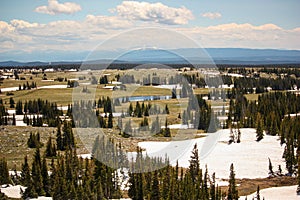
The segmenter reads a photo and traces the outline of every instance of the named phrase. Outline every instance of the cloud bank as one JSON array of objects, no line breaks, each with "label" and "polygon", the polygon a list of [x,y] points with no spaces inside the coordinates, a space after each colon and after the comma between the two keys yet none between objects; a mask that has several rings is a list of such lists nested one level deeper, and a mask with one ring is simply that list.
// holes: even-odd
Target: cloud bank
[{"label": "cloud bank", "polygon": [[194,18],[192,12],[188,9],[184,7],[176,8],[167,6],[161,3],[135,2],[137,1],[124,1],[115,8],[110,11],[115,12],[120,16],[130,20],[147,21],[171,25],[179,25],[186,24]]},{"label": "cloud bank", "polygon": [[[19,56],[24,53],[43,52],[52,51],[54,52],[63,50],[75,54],[81,51],[89,51],[95,48],[97,45],[113,36],[129,29],[140,28],[152,26],[170,30],[177,31],[193,39],[206,48],[215,47],[213,48],[226,47],[256,48],[293,49],[300,49],[300,26],[293,29],[285,29],[274,24],[269,24],[255,25],[247,23],[240,24],[236,23],[230,23],[211,26],[186,26],[194,17],[191,11],[183,7],[176,8],[167,6],[161,3],[153,3],[130,1],[124,1],[110,11],[115,15],[96,15],[88,14],[83,20],[58,20],[46,23],[45,24],[25,21],[20,19],[14,19],[8,22],[0,21],[0,52],[4,55],[11,55],[17,52]],[[43,6],[36,8],[41,12],[54,15],[61,13],[69,14],[81,10],[80,6],[74,3],[67,2],[62,4],[54,0],[49,0],[47,6]],[[163,44],[169,45],[169,48],[189,48],[188,44],[183,44],[177,41],[170,41],[167,36],[158,34],[159,35],[150,35],[149,38],[155,37]],[[222,16],[216,13],[204,13],[203,16],[214,19]],[[110,47],[106,50],[114,50],[127,45],[118,43]],[[143,35],[139,34],[130,36],[132,40],[136,40]]]},{"label": "cloud bank", "polygon": [[81,10],[81,6],[78,4],[71,2],[60,3],[56,0],[48,0],[48,5],[44,6],[40,6],[36,8],[35,7],[35,12],[47,14],[51,15],[62,14],[72,14]]}]

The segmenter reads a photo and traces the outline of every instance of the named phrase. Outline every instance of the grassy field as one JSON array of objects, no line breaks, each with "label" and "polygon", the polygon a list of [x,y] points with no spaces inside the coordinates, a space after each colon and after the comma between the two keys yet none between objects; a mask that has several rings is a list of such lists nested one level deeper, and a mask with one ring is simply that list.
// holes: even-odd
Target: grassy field
[{"label": "grassy field", "polygon": [[247,99],[247,100],[251,101],[255,101],[256,100],[257,102],[259,94],[246,94],[244,95]]},{"label": "grassy field", "polygon": [[29,139],[30,132],[35,133],[39,132],[41,137],[41,142],[45,145],[41,148],[41,152],[44,152],[46,143],[49,137],[55,129],[46,127],[25,127],[5,126],[1,126],[0,129],[1,134],[0,135],[0,153],[1,157],[5,157],[8,162],[8,167],[11,171],[16,166],[19,171],[21,168],[21,164],[23,163],[25,155],[27,155],[30,162],[35,151],[35,149],[28,148],[27,143],[28,137]]}]

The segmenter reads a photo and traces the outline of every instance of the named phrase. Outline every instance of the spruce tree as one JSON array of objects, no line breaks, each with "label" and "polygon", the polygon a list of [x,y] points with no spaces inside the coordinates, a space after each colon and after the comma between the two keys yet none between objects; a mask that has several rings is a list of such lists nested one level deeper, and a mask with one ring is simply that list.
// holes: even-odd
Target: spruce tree
[{"label": "spruce tree", "polygon": [[55,157],[56,155],[56,149],[55,144],[52,143],[52,139],[50,135],[49,138],[47,142],[46,149],[45,153],[46,157]]},{"label": "spruce tree", "polygon": [[166,118],[165,124],[164,137],[171,137],[171,132],[169,126],[168,128],[168,123]]},{"label": "spruce tree", "polygon": [[200,167],[200,163],[198,151],[197,144],[196,142],[195,144],[192,151],[191,160],[189,161],[190,163],[188,170],[189,173],[191,177],[193,183],[196,183],[197,180],[202,179],[202,175]]},{"label": "spruce tree", "polygon": [[272,175],[274,174],[273,169],[272,163],[270,158],[268,158],[269,162],[269,174]]},{"label": "spruce tree", "polygon": [[61,127],[60,122],[57,126],[56,142],[56,143],[58,151],[59,150],[64,150],[63,144],[63,140],[61,132]]},{"label": "spruce tree", "polygon": [[256,199],[259,200],[260,200],[260,188],[258,184],[257,188]]},{"label": "spruce tree", "polygon": [[45,195],[44,186],[43,186],[42,169],[41,171],[42,164],[40,152],[40,150],[38,147],[35,152],[34,157],[32,164],[31,173],[33,184],[35,190],[38,195]]},{"label": "spruce tree", "polygon": [[231,164],[230,169],[229,183],[228,194],[228,200],[238,200],[239,196],[238,197],[238,192],[235,180],[235,175],[234,168],[233,164]]},{"label": "spruce tree", "polygon": [[113,114],[110,112],[108,117],[108,121],[107,128],[113,128]]},{"label": "spruce tree", "polygon": [[48,173],[48,169],[46,159],[47,158],[43,157],[41,169],[41,173],[43,186],[43,190],[45,191],[46,196],[50,196],[50,182]]},{"label": "spruce tree", "polygon": [[27,155],[24,158],[24,163],[22,164],[21,177],[21,181],[22,185],[26,186],[26,187],[30,185],[31,181],[30,167],[29,167]]},{"label": "spruce tree", "polygon": [[211,200],[217,200],[216,197],[216,187],[215,183],[216,185],[215,177],[215,173],[213,173],[212,176],[210,183],[210,196]]},{"label": "spruce tree", "polygon": [[153,179],[151,188],[151,192],[150,199],[153,200],[160,200],[160,192],[159,187],[158,174],[157,170],[155,170],[153,176],[153,178],[151,179]]},{"label": "spruce tree", "polygon": [[263,139],[263,122],[260,114],[258,112],[257,119],[256,132],[256,136],[258,142],[259,141]]},{"label": "spruce tree", "polygon": [[10,180],[8,168],[6,159],[4,158],[0,158],[0,185],[5,184],[9,184],[11,181]]}]

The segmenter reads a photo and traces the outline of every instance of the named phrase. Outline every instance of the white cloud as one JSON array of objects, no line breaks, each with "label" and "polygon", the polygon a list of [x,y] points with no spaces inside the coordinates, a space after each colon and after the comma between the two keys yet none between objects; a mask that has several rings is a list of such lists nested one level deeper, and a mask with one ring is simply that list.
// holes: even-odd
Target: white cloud
[{"label": "white cloud", "polygon": [[111,9],[112,12],[117,12],[118,16],[124,17],[131,20],[154,22],[164,24],[174,25],[179,24],[187,24],[190,19],[191,21],[194,17],[191,11],[184,7],[176,8],[167,6],[159,2],[157,3],[140,2],[132,1],[123,1],[122,4],[118,5],[115,9]]},{"label": "white cloud", "polygon": [[253,25],[248,23],[242,24],[231,23],[229,24],[223,24],[214,26],[204,27],[185,28],[177,29],[191,37],[197,41],[205,47],[231,47],[254,48],[269,48],[300,49],[300,41],[295,38],[300,38],[300,32],[295,29],[290,30],[284,29],[274,24],[266,24],[258,26]]},{"label": "white cloud", "polygon": [[0,21],[0,33],[10,32],[14,30],[14,27],[10,24],[8,24],[8,23],[4,21]]},{"label": "white cloud", "polygon": [[120,17],[114,16],[103,16],[87,15],[86,18],[85,23],[86,23],[91,26],[98,26],[102,28],[112,29],[129,28],[133,24],[125,19],[121,19]]},{"label": "white cloud", "polygon": [[11,25],[14,27],[22,29],[25,28],[30,28],[37,27],[38,25],[38,23],[32,23],[26,22],[28,21],[13,19],[15,20],[11,20]]},{"label": "white cloud", "polygon": [[[94,48],[100,43],[110,38],[114,35],[121,34],[122,36],[122,31],[134,28],[138,28],[147,27],[148,23],[135,23],[126,18],[122,18],[119,16],[103,16],[87,15],[85,19],[81,21],[71,20],[63,20],[50,22],[46,24],[31,23],[23,20],[14,19],[9,22],[0,21],[0,40],[1,52],[13,50],[40,51],[52,51],[63,50],[71,52],[84,51],[88,51]],[[127,40],[134,41],[138,48],[144,40],[148,42],[152,45],[155,38],[155,46],[160,47],[181,48],[190,47],[192,44],[182,43],[179,39],[175,42],[169,38],[171,33],[167,33],[168,30],[172,31],[176,31],[195,40],[204,47],[232,47],[255,48],[273,48],[300,49],[300,27],[288,30],[280,27],[274,24],[266,24],[258,26],[246,23],[244,24],[231,23],[205,27],[179,27],[175,26],[161,25],[162,29],[155,34],[151,34],[139,29],[124,38],[123,42],[116,43],[114,46],[108,46],[106,50],[113,50],[117,48],[125,48]],[[138,39],[143,37],[143,40]]]},{"label": "white cloud", "polygon": [[202,16],[203,17],[211,19],[215,19],[223,17],[222,16],[220,13],[216,12],[212,13],[214,12],[206,12],[208,13],[203,13]]},{"label": "white cloud", "polygon": [[51,14],[49,15],[62,14],[72,14],[81,10],[81,6],[78,4],[71,2],[60,3],[56,0],[48,0],[48,5],[46,6],[42,6],[35,8],[35,11],[40,13]]}]

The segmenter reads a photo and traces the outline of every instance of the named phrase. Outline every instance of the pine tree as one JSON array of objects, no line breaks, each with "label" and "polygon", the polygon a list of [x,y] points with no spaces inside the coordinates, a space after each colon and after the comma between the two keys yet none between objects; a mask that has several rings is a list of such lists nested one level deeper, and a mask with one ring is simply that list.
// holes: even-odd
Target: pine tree
[{"label": "pine tree", "polygon": [[159,117],[157,116],[155,120],[155,121],[152,122],[151,129],[151,133],[154,134],[159,134],[160,132]]},{"label": "pine tree", "polygon": [[13,98],[11,96],[9,100],[10,106],[10,108],[15,108],[15,103]]},{"label": "pine tree", "polygon": [[153,179],[151,188],[151,192],[150,199],[153,200],[160,200],[160,192],[159,188],[158,173],[157,171],[154,171],[153,178],[151,179]]},{"label": "pine tree", "polygon": [[11,181],[10,180],[8,168],[6,159],[4,158],[0,158],[0,185],[5,184],[9,184]]},{"label": "pine tree", "polygon": [[43,157],[41,169],[41,173],[43,186],[43,190],[45,191],[46,196],[49,196],[50,194],[50,182],[48,173],[48,169],[46,159],[47,158]]},{"label": "pine tree", "polygon": [[165,113],[168,114],[170,113],[169,110],[167,103],[165,106]]},{"label": "pine tree", "polygon": [[273,169],[272,163],[270,158],[268,158],[269,162],[269,174],[272,175],[274,174]]},{"label": "pine tree", "polygon": [[46,149],[45,153],[46,157],[55,157],[56,155],[56,149],[55,144],[52,143],[52,139],[50,135],[49,138],[47,142]]},{"label": "pine tree", "polygon": [[169,129],[168,124],[167,119],[166,118],[165,124],[164,137],[171,137],[170,127]]},{"label": "pine tree", "polygon": [[38,147],[35,152],[33,161],[31,170],[31,174],[34,188],[37,194],[42,196],[45,195],[45,192],[43,188],[43,181],[41,168],[42,164],[41,159],[40,150]]},{"label": "pine tree", "polygon": [[192,151],[191,160],[189,161],[190,163],[188,171],[191,177],[193,183],[195,183],[200,179],[202,179],[202,175],[200,167],[200,163],[198,151],[197,144],[196,142],[195,144]]},{"label": "pine tree", "polygon": [[210,182],[210,194],[211,200],[217,200],[216,197],[216,187],[215,183],[216,185],[215,178],[215,173],[213,173],[212,176],[212,178]]},{"label": "pine tree", "polygon": [[110,112],[108,117],[108,121],[107,128],[113,128],[113,114]]},{"label": "pine tree", "polygon": [[206,165],[206,169],[204,174],[203,183],[203,187],[202,185],[203,189],[203,199],[205,200],[209,200],[209,195],[208,182],[209,178],[207,166]]},{"label": "pine tree", "polygon": [[27,154],[24,158],[24,163],[22,164],[21,177],[21,181],[22,185],[26,186],[30,185],[31,180],[30,169],[28,162]]},{"label": "pine tree", "polygon": [[261,116],[258,112],[257,119],[256,131],[256,135],[257,141],[259,141],[263,139],[263,122],[261,118]]},{"label": "pine tree", "polygon": [[260,200],[260,188],[258,184],[257,188],[256,199],[259,200]]},{"label": "pine tree", "polygon": [[231,164],[230,169],[229,183],[228,194],[228,200],[238,200],[239,196],[238,197],[238,192],[237,187],[235,181],[235,175],[234,168],[233,164]]},{"label": "pine tree", "polygon": [[64,150],[63,144],[63,140],[61,132],[61,127],[60,122],[57,127],[56,141],[57,149],[60,150]]},{"label": "pine tree", "polygon": [[16,125],[16,121],[15,114],[13,114],[12,125],[15,126]]},{"label": "pine tree", "polygon": [[177,95],[176,88],[172,88],[172,99],[176,99],[177,97]]}]

